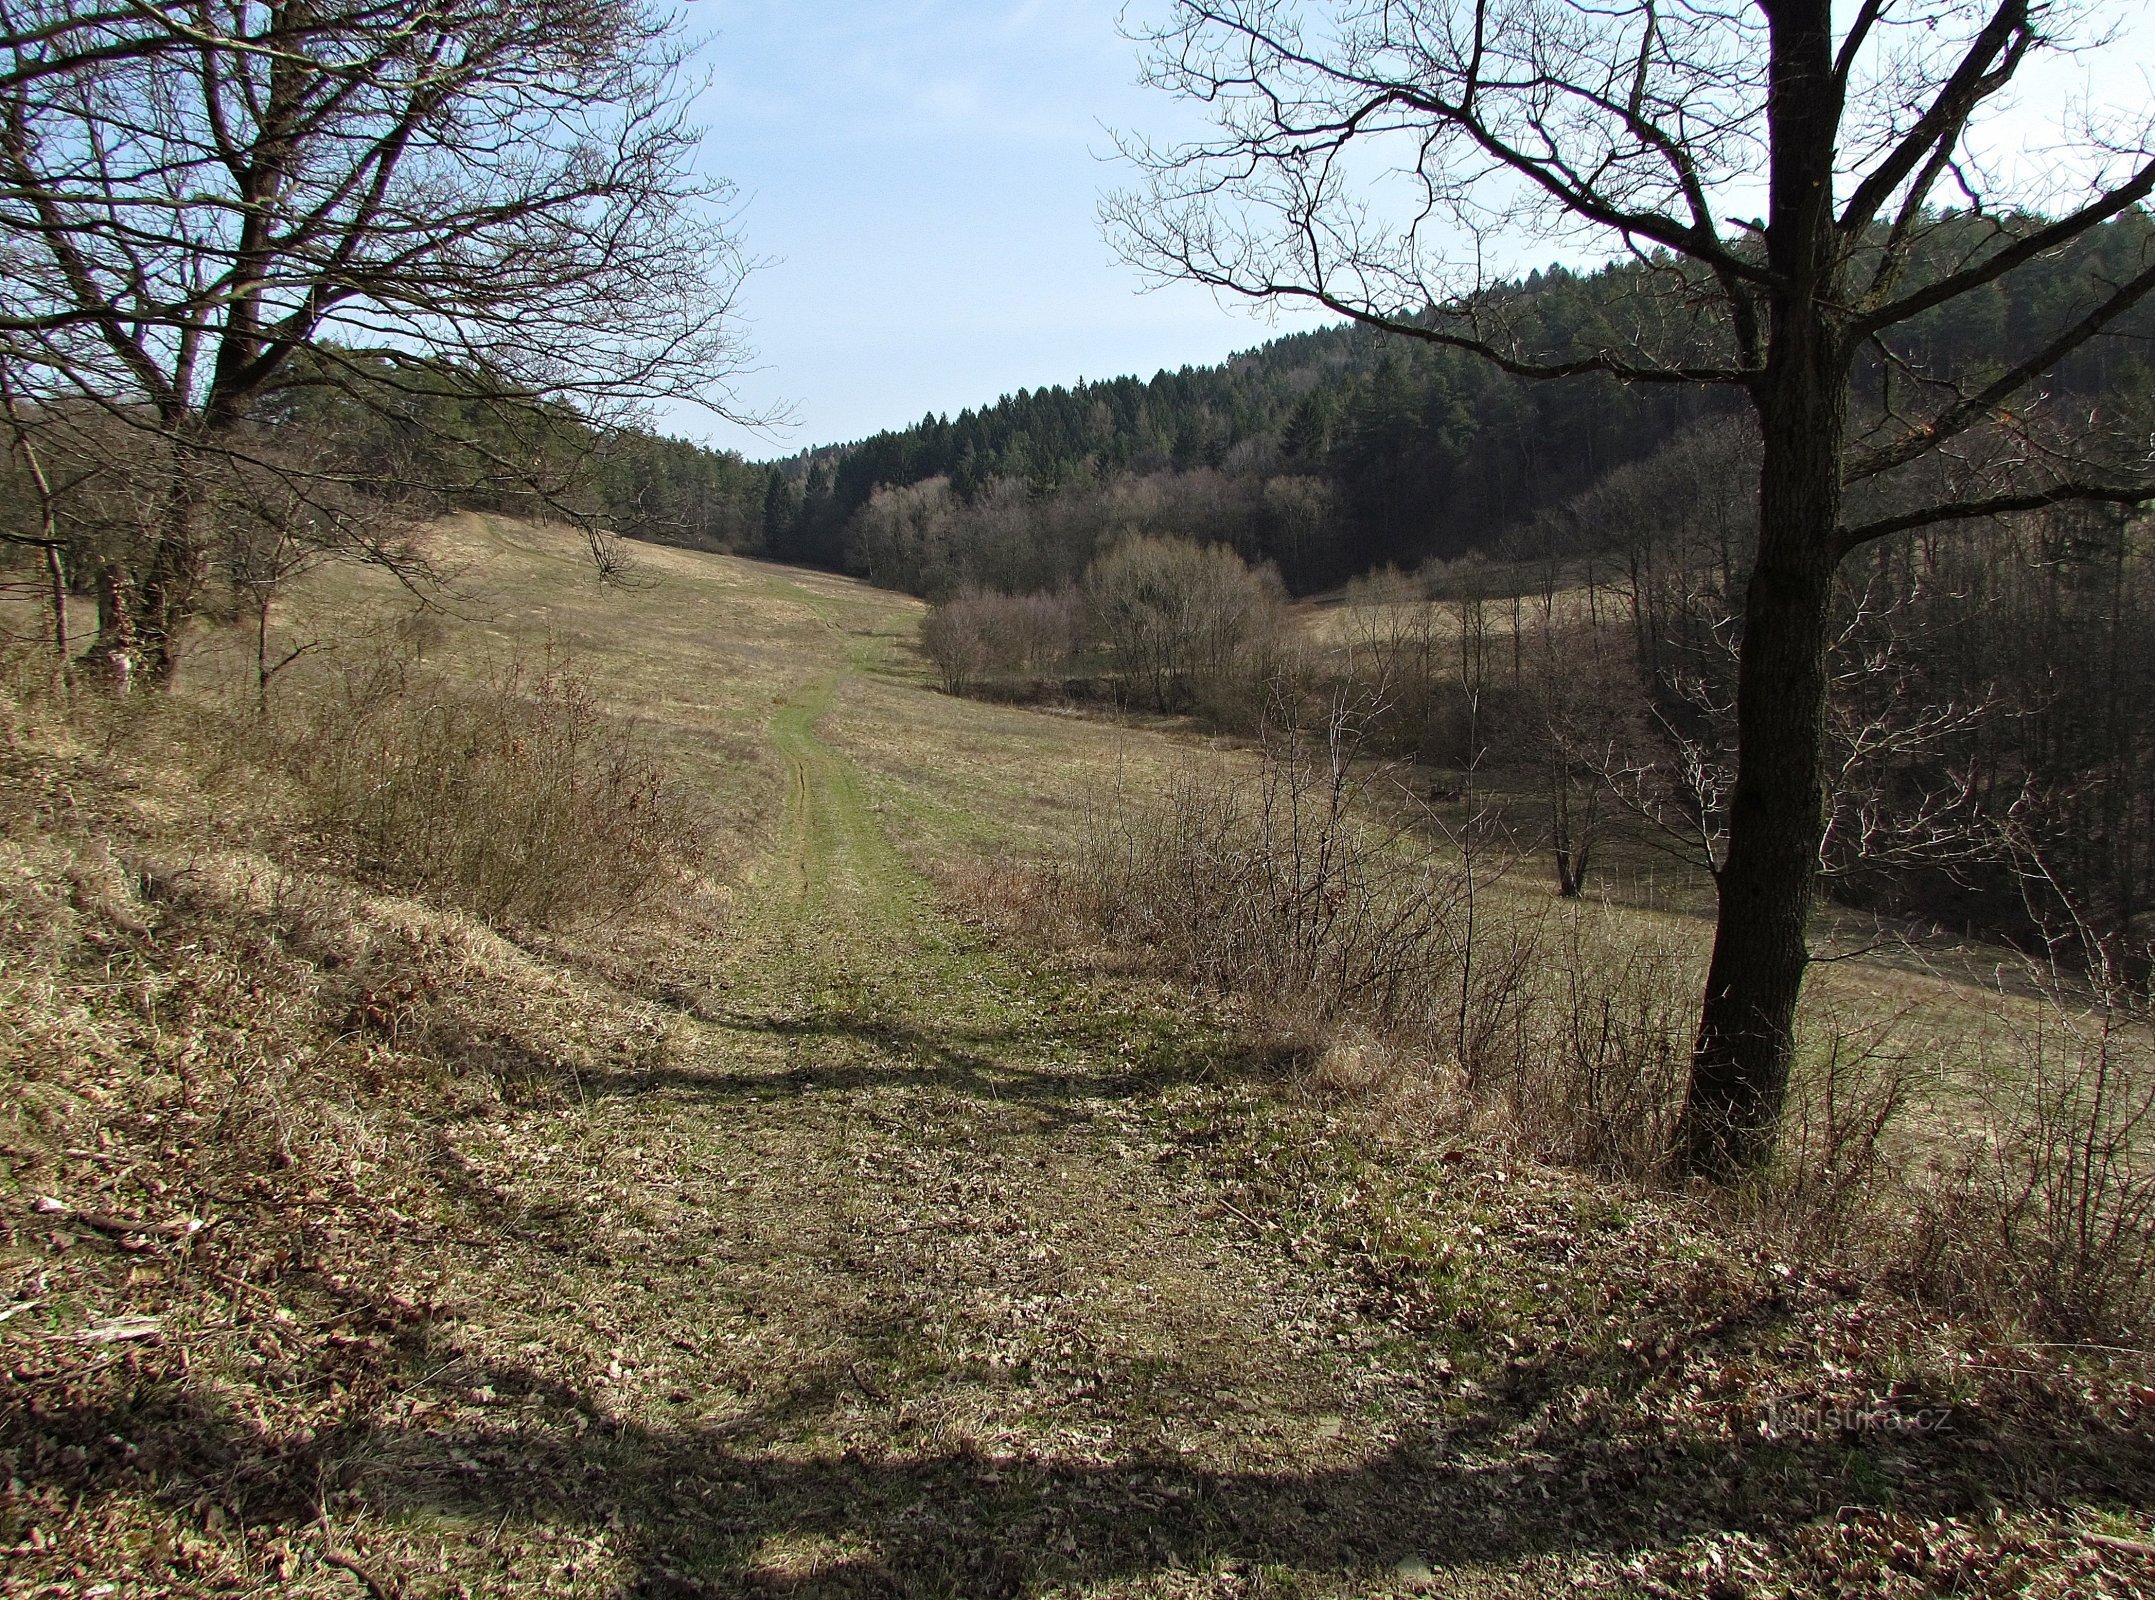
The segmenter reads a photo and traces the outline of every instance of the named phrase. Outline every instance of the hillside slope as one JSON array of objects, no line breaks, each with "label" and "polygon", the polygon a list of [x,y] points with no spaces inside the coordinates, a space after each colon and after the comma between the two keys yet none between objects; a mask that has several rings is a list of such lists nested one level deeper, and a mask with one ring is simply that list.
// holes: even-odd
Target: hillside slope
[{"label": "hillside slope", "polygon": [[[0,1240],[0,1591],[10,1594],[601,1595],[2083,1594],[2155,1583],[2142,1508],[2155,1481],[2145,1397],[1982,1342],[1834,1274],[1802,1274],[1709,1228],[1693,1208],[1526,1168],[1312,1089],[1234,1014],[1094,957],[999,942],[951,909],[969,861],[1050,850],[1118,783],[1142,790],[1182,760],[1233,761],[1153,733],[933,695],[908,658],[912,604],[835,578],[661,551],[628,589],[597,587],[557,535],[472,519],[453,532],[471,566],[432,657],[475,673],[507,649],[565,649],[700,789],[723,836],[710,876],[659,911],[568,935],[504,932],[335,872],[204,712],[144,706],[61,717],[11,699],[0,815],[0,1134],[6,1171]],[[341,578],[310,604],[345,623],[388,598]],[[1951,1424],[1839,1428],[1842,1412]]]},{"label": "hillside slope", "polygon": [[[911,592],[938,595],[969,581],[1019,591],[1054,586],[1079,574],[1096,549],[1130,526],[1231,543],[1248,559],[1274,561],[1295,593],[1312,593],[1389,563],[1403,567],[1502,550],[1541,518],[1707,426],[1720,453],[1741,450],[1750,415],[1734,387],[1622,382],[1598,375],[1548,382],[1513,377],[1462,351],[1345,324],[1277,338],[1216,366],[1030,390],[851,443],[822,446],[774,466],[762,522],[764,553],[864,575]],[[2035,329],[2065,326],[2143,266],[2150,220],[2137,209],[1969,294],[1883,332],[1858,362],[1849,387],[1859,434],[1889,380],[1946,388],[2047,343]],[[1493,290],[1470,324],[1482,335],[1500,326],[1523,359],[1563,360],[1590,351],[1655,352],[1679,364],[1735,359],[1683,316],[1669,323],[1660,263],[1639,260],[1581,273],[1554,266]],[[2155,318],[2143,305],[2040,375],[2042,402],[2136,414],[2149,388],[2144,352]],[[896,556],[859,514],[879,489],[945,483],[977,524],[952,548]],[[1937,228],[1908,282],[1934,279],[2036,219],[1964,215]]]}]

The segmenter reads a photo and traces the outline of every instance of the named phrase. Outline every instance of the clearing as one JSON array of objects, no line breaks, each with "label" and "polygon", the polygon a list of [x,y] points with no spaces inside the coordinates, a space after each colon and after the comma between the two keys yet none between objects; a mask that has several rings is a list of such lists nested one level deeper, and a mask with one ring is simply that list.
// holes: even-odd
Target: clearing
[{"label": "clearing", "polygon": [[[120,725],[98,741],[30,718],[13,727],[1,840],[16,931],[0,1027],[27,1065],[4,1121],[0,1592],[11,1594],[611,1595],[2129,1594],[2155,1585],[2144,1510],[2154,1477],[2146,1391],[2091,1389],[1831,1274],[1804,1274],[1715,1232],[1685,1207],[1421,1138],[1308,1088],[1228,1010],[1094,958],[1014,948],[953,913],[943,882],[970,859],[1050,850],[1098,797],[1211,753],[1173,735],[935,695],[908,656],[912,603],[833,578],[683,552],[650,551],[629,591],[590,582],[571,539],[468,518],[469,584],[435,651],[469,667],[549,641],[570,652],[709,798],[723,840],[698,921],[517,938],[334,878],[285,833],[216,820],[247,797]],[[213,1095],[188,1063],[244,1047],[260,1068]]]}]

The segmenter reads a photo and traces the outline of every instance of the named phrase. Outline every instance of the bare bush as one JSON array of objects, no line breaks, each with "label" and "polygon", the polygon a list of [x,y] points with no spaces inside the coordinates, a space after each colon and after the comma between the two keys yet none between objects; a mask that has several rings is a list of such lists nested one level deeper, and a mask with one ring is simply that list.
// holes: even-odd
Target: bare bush
[{"label": "bare bush", "polygon": [[614,915],[646,900],[700,853],[695,815],[625,729],[604,713],[588,680],[558,665],[509,667],[476,689],[465,689],[386,654],[348,666],[325,694],[308,699],[288,733],[284,761],[300,781],[317,826],[351,854],[358,871],[378,881],[447,898],[494,922],[563,923]]},{"label": "bare bush", "polygon": [[1514,1068],[1496,1087],[1509,1133],[1537,1158],[1614,1178],[1643,1179],[1657,1175],[1670,1146],[1688,1064],[1689,1023],[1695,1002],[1696,962],[1693,953],[1674,937],[1638,937],[1638,930],[1606,927],[1607,910],[1573,902],[1563,909],[1546,944],[1532,1029],[1516,1054]]},{"label": "bare bush", "polygon": [[989,637],[978,604],[965,593],[930,609],[920,624],[920,647],[936,668],[945,692],[954,695],[966,694],[979,683],[989,666]]},{"label": "bare bush", "polygon": [[1793,1258],[1890,1265],[1909,1246],[1908,1193],[1903,1119],[1923,1082],[1917,1062],[1893,1042],[1898,1016],[1859,1021],[1834,1014],[1811,1023],[1799,1048],[1790,1086],[1784,1131],[1773,1162],[1722,1202],[1734,1219]]},{"label": "bare bush", "polygon": [[1188,540],[1137,535],[1122,540],[1093,563],[1083,583],[1089,629],[1130,699],[1160,711],[1187,711],[1205,701],[1232,698],[1235,686],[1265,683],[1279,644],[1284,591],[1270,567],[1252,569],[1226,545],[1201,546]]},{"label": "bare bush", "polygon": [[1956,1309],[1975,1310],[2056,1338],[2142,1344],[2155,1314],[2155,1067],[2146,1008],[2110,994],[2075,1014],[2056,1004],[2040,1022],[2017,1031],[2005,1060],[1994,1064],[2005,1089],[2001,1105],[1974,1137],[1941,1163],[1935,1182],[1920,1199],[1908,1258],[1918,1286]]},{"label": "bare bush", "polygon": [[1076,598],[1068,593],[1040,593],[1022,596],[1000,594],[968,586],[929,612],[920,625],[921,648],[936,667],[946,693],[961,694],[991,687],[1019,693],[1034,693],[1045,683],[1062,678],[1071,670],[1078,648],[1079,619]]},{"label": "bare bush", "polygon": [[1355,721],[1344,710],[1332,716],[1321,740],[1304,740],[1287,728],[1268,739],[1259,772],[1247,783],[1185,775],[1156,807],[1123,809],[1096,819],[1080,869],[1080,885],[1100,926],[1110,937],[1148,948],[1173,971],[1215,989],[1290,997],[1310,1015],[1327,1020],[1358,1020],[1378,1027],[1425,1031],[1450,1012],[1453,991],[1442,976],[1459,966],[1473,880],[1466,872],[1415,846],[1405,822],[1379,823],[1361,802],[1381,776],[1357,769],[1353,756]]},{"label": "bare bush", "polygon": [[1061,903],[1107,938],[1185,980],[1244,997],[1271,1019],[1288,1018],[1320,1088],[1369,1093],[1441,1072],[1533,1155],[1607,1174],[1643,1179],[1658,1171],[1680,1105],[1696,974],[1693,956],[1676,938],[1627,947],[1624,931],[1600,926],[1606,910],[1537,900],[1508,882],[1518,858],[1482,815],[1448,826],[1413,801],[1388,767],[1357,761],[1358,742],[1382,708],[1337,706],[1319,730],[1274,729],[1256,773],[1241,781],[1185,778],[1154,805],[1114,807],[1095,820],[1076,864],[1061,877]]},{"label": "bare bush", "polygon": [[[1010,931],[1072,944],[1096,937],[1132,961],[1244,1000],[1255,1023],[1306,1064],[1311,1088],[1406,1108],[1433,1084],[1486,1134],[1526,1157],[1626,1183],[1668,1183],[1691,1060],[1693,1010],[1704,952],[1694,930],[1570,896],[1533,897],[1517,881],[1509,844],[1474,818],[1446,827],[1361,749],[1383,706],[1339,701],[1320,728],[1273,727],[1252,773],[1236,778],[1186,776],[1158,797],[1103,807],[1070,864],[979,880],[969,893]],[[1894,1278],[1954,1309],[2055,1338],[2139,1342],[2155,1308],[2155,1045],[2145,993],[2114,976],[2068,1008],[2065,972],[2085,972],[2086,959],[2049,973],[2050,1013],[2042,1023],[2009,1028],[2007,1054],[1982,1066],[1918,1059],[1902,1044],[1904,1017],[1812,1007],[1805,1018],[1774,1161],[1713,1201],[1721,1219],[1792,1261],[1829,1261]],[[1999,1085],[1995,1110],[1965,1134],[1910,1115],[1957,1077]],[[2025,1021],[2028,997],[1999,993],[2000,1016]],[[1919,1134],[1938,1152],[1924,1169],[1910,1155]]]}]

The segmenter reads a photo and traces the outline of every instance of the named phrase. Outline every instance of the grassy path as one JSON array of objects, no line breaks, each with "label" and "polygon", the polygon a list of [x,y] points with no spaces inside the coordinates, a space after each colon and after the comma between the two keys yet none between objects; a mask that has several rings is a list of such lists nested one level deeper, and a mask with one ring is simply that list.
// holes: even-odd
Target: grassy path
[{"label": "grassy path", "polygon": [[[1222,1041],[1190,1038],[1188,1019],[1028,970],[938,910],[924,882],[883,832],[863,776],[817,733],[858,667],[850,661],[785,697],[768,725],[788,785],[780,836],[739,906],[740,945],[715,1002],[676,1020],[660,1055],[552,1116],[543,1141],[560,1153],[538,1171],[490,1174],[536,1228],[508,1276],[531,1292],[495,1329],[466,1326],[463,1347],[515,1345],[526,1375],[498,1375],[490,1390],[535,1392],[530,1368],[554,1366],[552,1390],[606,1425],[577,1437],[574,1467],[543,1451],[526,1519],[555,1525],[599,1484],[614,1558],[592,1565],[593,1590],[1011,1595],[1112,1581],[1120,1592],[1174,1592],[1234,1555],[1240,1506],[1200,1513],[1201,1485],[1253,1474],[1325,1561],[1390,1572],[1398,1535],[1361,1549],[1345,1500],[1369,1445],[1329,1316],[1265,1254],[1237,1247],[1243,1224],[1172,1157],[1154,1101],[1203,1070]],[[510,1583],[531,1557],[506,1525],[490,1556]],[[484,1272],[497,1303],[502,1264]]]},{"label": "grassy path", "polygon": [[885,829],[875,787],[825,731],[869,685],[874,647],[824,617],[838,659],[777,700],[767,728],[787,783],[779,835],[736,908],[736,946],[705,1000],[666,1019],[660,1037],[513,1132],[495,1161],[471,1138],[461,1156],[523,1227],[469,1271],[470,1315],[442,1356],[459,1404],[448,1472],[435,1433],[398,1435],[361,1497],[451,1526],[479,1592],[718,1595],[1056,1596],[1743,1593],[1697,1576],[1754,1558],[1747,1536],[1914,1491],[1962,1494],[1924,1440],[1757,1442],[1754,1350],[1801,1368],[1840,1335],[1830,1292],[1798,1318],[1774,1275],[1698,1247],[1684,1226],[1627,1217],[1604,1196],[1434,1153],[1372,1171],[1319,1112],[1249,1086],[1230,1037],[1169,996],[1034,966],[947,916]]}]

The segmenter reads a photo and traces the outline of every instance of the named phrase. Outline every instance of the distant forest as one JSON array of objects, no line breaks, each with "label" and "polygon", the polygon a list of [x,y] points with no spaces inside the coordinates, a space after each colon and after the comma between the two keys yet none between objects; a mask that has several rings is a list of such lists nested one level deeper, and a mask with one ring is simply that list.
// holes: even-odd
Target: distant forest
[{"label": "distant forest", "polygon": [[[1610,475],[1744,409],[1740,394],[1686,385],[1628,385],[1600,376],[1540,383],[1511,377],[1472,356],[1347,325],[1281,338],[1219,366],[1015,393],[987,407],[803,454],[770,468],[754,542],[735,542],[742,519],[729,512],[723,543],[939,599],[968,584],[1021,593],[1074,581],[1102,546],[1128,533],[1176,534],[1229,544],[1248,560],[1274,562],[1291,593],[1321,592],[1369,570],[1497,552]],[[2127,269],[2152,223],[2137,210],[2051,257],[1912,322],[1876,354],[1859,394],[1889,404],[1893,384],[1920,385],[1927,370],[1976,369],[1986,352],[2025,347],[2022,328],[2055,324],[2060,310]],[[1662,298],[1640,292],[1651,266],[1631,262],[1592,273],[1536,272],[1507,292],[1507,312],[1526,344],[1562,348],[1579,328],[1622,332],[1621,319]],[[2110,337],[2092,342],[2052,374],[2049,404],[2061,409],[2080,397],[2148,394],[2155,313],[2143,307]]]},{"label": "distant forest", "polygon": [[269,402],[264,421],[310,442],[309,448],[360,481],[392,494],[424,496],[441,507],[588,520],[629,538],[709,550],[755,553],[763,546],[764,505],[775,471],[731,453],[634,427],[598,427],[568,405],[533,408],[509,386],[475,372],[462,381],[446,370],[414,375],[381,358],[341,352],[333,365],[316,356],[300,362]]},{"label": "distant forest", "polygon": [[[1274,340],[1217,366],[1019,392],[977,409],[766,463],[638,427],[601,426],[566,403],[534,407],[506,377],[324,348],[295,361],[253,415],[322,473],[414,511],[456,508],[578,518],[632,539],[777,559],[845,573],[938,602],[969,588],[1023,595],[1075,585],[1101,553],[1131,536],[1186,537],[1275,570],[1288,594],[1307,597],[1388,568],[1411,572],[1473,554],[1512,559],[1616,552],[1634,530],[1596,529],[1593,496],[1620,481],[1649,499],[1694,476],[1698,456],[1748,453],[1749,407],[1734,389],[1621,382],[1603,375],[1533,383],[1458,351],[1345,324]],[[2132,269],[2155,222],[2137,208],[2063,249],[1900,327],[1859,376],[1856,404],[1877,414],[1942,370],[1980,377],[1987,353],[2027,347],[2030,329],[2060,325]],[[1629,262],[1589,273],[1538,271],[1488,297],[1528,351],[1686,337],[1707,348],[1724,333],[1711,327],[1627,327],[1639,318],[1670,315],[1664,264]],[[2047,427],[2070,432],[2076,414],[2138,415],[2155,395],[2155,301],[2081,347],[2050,374],[2041,402]]]},{"label": "distant forest", "polygon": [[[610,432],[594,443],[564,414],[553,446],[526,438],[487,441],[484,416],[442,420],[443,398],[412,399],[407,443],[377,401],[346,435],[372,453],[439,448],[442,437],[470,438],[495,465],[553,447],[581,463],[567,505],[635,539],[762,556],[847,573],[939,601],[969,585],[1021,594],[1073,583],[1102,549],[1128,534],[1177,535],[1229,545],[1248,562],[1273,564],[1290,594],[1316,594],[1378,569],[1544,550],[1553,518],[1592,544],[1575,511],[1609,478],[1743,419],[1741,395],[1700,386],[1627,384],[1602,376],[1533,383],[1459,352],[1346,325],[1279,338],[1217,366],[1018,392],[991,405],[765,464],[648,431]],[[1875,360],[1859,394],[1886,405],[1894,383],[1920,385],[1925,370],[1973,370],[1987,351],[2024,347],[2021,329],[2043,325],[2134,261],[2151,220],[2136,210],[2061,252],[1911,323]],[[1581,328],[1621,332],[1620,319],[1660,297],[1639,292],[1650,266],[1631,262],[1586,274],[1555,268],[1531,274],[1500,297],[1524,344],[1560,348]],[[2155,388],[2155,310],[2143,308],[2053,373],[2047,403],[2060,411],[2083,399],[2146,398]],[[442,483],[502,476],[446,462],[413,463],[414,476]],[[476,508],[525,509],[521,492],[472,490],[453,497]]]}]

